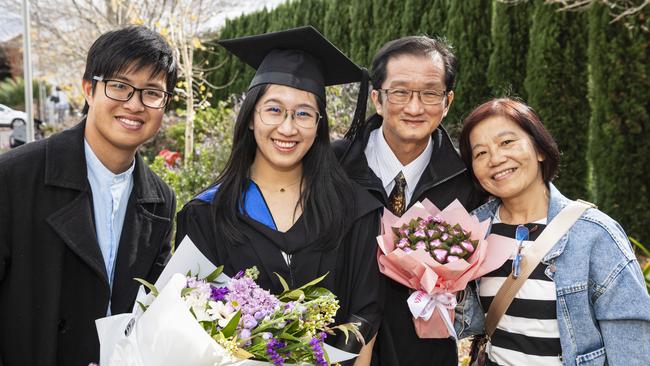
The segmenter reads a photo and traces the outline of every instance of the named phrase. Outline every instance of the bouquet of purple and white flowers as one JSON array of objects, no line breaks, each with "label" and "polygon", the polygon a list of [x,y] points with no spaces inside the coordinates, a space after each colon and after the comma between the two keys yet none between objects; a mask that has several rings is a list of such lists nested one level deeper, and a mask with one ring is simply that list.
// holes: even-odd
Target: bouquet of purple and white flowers
[{"label": "bouquet of purple and white flowers", "polygon": [[[259,273],[255,267],[240,272],[231,279],[221,273],[222,267],[214,268],[191,243],[182,244],[155,285],[139,280],[151,290],[149,296],[139,296],[137,307],[132,314],[123,314],[98,320],[97,325],[101,347],[101,366],[122,365],[259,365],[312,364],[321,366],[355,357],[327,345],[322,341],[336,329],[361,337],[354,324],[332,325],[339,306],[335,294],[317,285],[325,276],[319,278],[297,289],[290,290],[283,279],[284,292],[276,297],[260,287],[254,282]],[[185,275],[178,273],[179,268],[187,268],[187,260],[198,256],[198,270],[195,276],[188,270]],[[176,273],[169,275],[170,264]],[[206,268],[212,271],[206,274]],[[177,262],[186,263],[179,266]]]}]

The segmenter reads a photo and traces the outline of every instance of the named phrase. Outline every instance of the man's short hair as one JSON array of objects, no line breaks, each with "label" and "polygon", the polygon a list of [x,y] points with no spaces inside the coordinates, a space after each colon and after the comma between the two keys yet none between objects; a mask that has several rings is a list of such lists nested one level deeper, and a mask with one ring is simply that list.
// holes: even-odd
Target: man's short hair
[{"label": "man's short hair", "polygon": [[440,55],[444,65],[446,91],[452,91],[455,85],[456,72],[457,66],[457,60],[452,51],[452,48],[444,38],[432,38],[425,36],[409,36],[390,41],[383,45],[373,58],[370,75],[373,87],[376,90],[380,89],[387,76],[387,65],[389,60],[398,56],[407,55],[428,57],[436,54]]},{"label": "man's short hair", "polygon": [[[123,72],[137,71],[147,67],[151,67],[151,78],[162,74],[165,78],[167,91],[172,92],[177,80],[177,63],[174,58],[172,49],[160,34],[143,26],[130,26],[116,30],[104,33],[92,45],[88,53],[83,79],[93,82],[93,76],[100,76],[108,79]],[[86,104],[83,113],[87,113],[88,105]]]}]

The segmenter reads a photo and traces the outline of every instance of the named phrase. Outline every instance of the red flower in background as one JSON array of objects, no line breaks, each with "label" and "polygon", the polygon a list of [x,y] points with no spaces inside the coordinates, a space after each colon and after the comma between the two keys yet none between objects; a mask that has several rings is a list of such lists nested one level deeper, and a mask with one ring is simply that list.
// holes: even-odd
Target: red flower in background
[{"label": "red flower in background", "polygon": [[171,151],[167,149],[164,149],[159,152],[158,156],[162,156],[165,160],[165,162],[168,168],[171,168],[175,166],[177,161],[181,156],[179,152],[173,151]]}]

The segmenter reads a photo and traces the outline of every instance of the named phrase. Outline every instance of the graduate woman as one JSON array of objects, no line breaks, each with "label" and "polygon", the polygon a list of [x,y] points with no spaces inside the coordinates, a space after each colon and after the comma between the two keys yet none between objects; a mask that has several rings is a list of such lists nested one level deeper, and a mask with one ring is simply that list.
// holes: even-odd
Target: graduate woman
[{"label": "graduate woman", "polygon": [[[215,183],[186,205],[178,215],[177,244],[187,235],[207,257],[217,265],[224,265],[224,273],[232,276],[240,270],[255,266],[259,269],[258,284],[274,293],[282,293],[282,286],[275,273],[281,275],[293,289],[327,273],[322,285],[337,295],[340,304],[335,323],[358,322],[367,342],[374,338],[380,318],[380,277],[377,265],[375,236],[379,233],[381,204],[372,198],[366,191],[347,179],[330,148],[328,121],[325,109],[325,86],[360,81],[364,72],[310,26],[284,31],[219,42],[228,50],[257,70],[246,95],[234,128],[233,149],[225,169]],[[339,336],[337,347],[359,352],[362,347],[351,338],[346,345]],[[355,364],[367,364],[363,357],[373,345],[368,343]],[[365,93],[361,93],[360,104],[365,111]]]}]

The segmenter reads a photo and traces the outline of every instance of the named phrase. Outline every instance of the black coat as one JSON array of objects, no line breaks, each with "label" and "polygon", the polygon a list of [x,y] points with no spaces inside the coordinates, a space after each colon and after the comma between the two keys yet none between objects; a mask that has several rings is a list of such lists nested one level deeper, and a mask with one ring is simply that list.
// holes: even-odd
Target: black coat
[{"label": "black coat", "polygon": [[[380,229],[380,204],[359,186],[354,185],[355,211],[350,207],[341,207],[341,214],[349,217],[347,225],[341,229],[345,235],[337,247],[325,251],[314,248],[318,233],[306,229],[302,217],[285,233],[274,230],[243,214],[238,217],[240,231],[249,240],[245,243],[234,244],[227,241],[215,227],[213,211],[214,198],[192,200],[178,213],[176,242],[180,243],[186,234],[215,265],[224,265],[224,273],[231,276],[242,270],[255,266],[261,271],[256,283],[274,294],[282,293],[283,288],[275,273],[281,275],[288,283],[291,288],[296,288],[327,273],[327,277],[319,285],[330,290],[338,297],[340,307],[335,319],[337,324],[353,321],[361,323],[360,329],[366,339],[372,338],[376,333],[381,317],[381,284],[376,257],[376,238]],[[338,347],[356,351],[359,345],[352,342],[344,345],[340,336]],[[286,263],[281,251],[291,254],[290,266]],[[328,338],[328,343],[335,340]]]},{"label": "black coat", "polygon": [[[373,353],[373,365],[391,366],[458,365],[455,340],[451,339],[420,339],[416,335],[411,313],[406,301],[410,294],[408,288],[384,276],[386,289],[386,303],[384,307],[383,319]],[[468,172],[446,131],[440,127],[432,133],[433,150],[430,162],[416,186],[410,205],[426,198],[442,210],[456,198],[469,210],[478,207],[484,198],[476,189]],[[336,153],[349,177],[365,188],[386,206],[388,198],[381,181],[369,167],[364,152],[372,131],[380,127],[383,121],[382,117],[375,114],[368,121],[362,134],[352,143],[348,140],[339,140],[333,144]]]},{"label": "black coat", "polygon": [[148,168],[138,155],[133,176],[134,184],[129,200],[117,255],[112,294],[110,288],[93,221],[92,195],[88,181],[83,139],[85,122],[47,139],[25,145],[0,156],[0,365],[8,366],[29,365],[44,365],[87,366],[89,362],[99,362],[99,345],[94,320],[105,316],[110,299],[112,314],[131,312],[139,285],[132,279],[138,277],[154,282],[169,257],[173,215],[175,211],[175,198],[170,188]]}]

